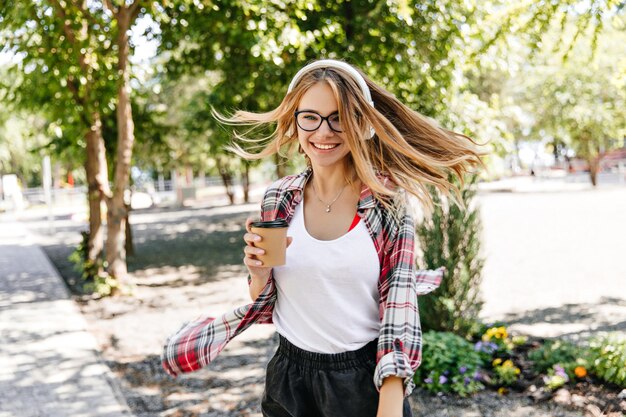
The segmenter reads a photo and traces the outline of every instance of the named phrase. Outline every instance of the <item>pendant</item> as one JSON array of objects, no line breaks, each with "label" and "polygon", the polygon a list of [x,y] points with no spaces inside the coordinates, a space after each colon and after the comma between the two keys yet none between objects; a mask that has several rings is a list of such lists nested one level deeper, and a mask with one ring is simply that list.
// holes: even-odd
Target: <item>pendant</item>
[{"label": "pendant", "polygon": [[329,205],[328,204],[325,211],[328,213],[330,213],[331,209]]}]

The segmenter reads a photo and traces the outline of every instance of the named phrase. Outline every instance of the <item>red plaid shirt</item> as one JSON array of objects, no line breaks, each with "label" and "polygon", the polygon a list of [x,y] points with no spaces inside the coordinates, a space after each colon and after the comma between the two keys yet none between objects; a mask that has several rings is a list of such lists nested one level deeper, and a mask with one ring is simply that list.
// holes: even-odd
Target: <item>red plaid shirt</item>
[{"label": "red plaid shirt", "polygon": [[[363,218],[378,254],[381,267],[378,288],[380,296],[379,311],[381,325],[378,342],[377,361],[374,378],[375,385],[379,391],[385,377],[396,376],[404,379],[405,397],[411,393],[415,384],[411,378],[421,361],[421,333],[417,297],[438,288],[445,271],[443,267],[436,270],[416,270],[414,258],[414,222],[405,200],[398,204],[398,216],[394,217],[374,197],[370,189],[364,184],[357,208],[358,215]],[[182,373],[195,371],[207,365],[222,351],[229,341],[255,323],[271,323],[277,293],[273,276],[271,276],[257,299],[253,303],[240,307],[217,318],[202,316],[186,324],[166,341],[162,357],[162,366],[172,377]],[[296,206],[302,199],[304,183],[312,172],[310,168],[300,174],[289,176],[275,182],[267,189],[262,202],[261,220],[273,220],[281,218],[291,221]]]}]

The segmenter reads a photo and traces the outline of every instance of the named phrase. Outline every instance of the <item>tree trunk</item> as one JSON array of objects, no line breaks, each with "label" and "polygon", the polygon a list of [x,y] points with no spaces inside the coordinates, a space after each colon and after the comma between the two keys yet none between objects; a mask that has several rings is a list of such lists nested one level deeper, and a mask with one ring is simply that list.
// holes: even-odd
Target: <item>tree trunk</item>
[{"label": "tree trunk", "polygon": [[131,210],[131,205],[127,203],[126,207],[125,228],[126,231],[125,236],[125,250],[127,256],[133,256],[135,253],[131,224],[129,222],[129,214]]},{"label": "tree trunk", "polygon": [[128,69],[129,45],[128,32],[132,22],[132,14],[128,7],[121,6],[116,14],[118,29],[117,39],[118,53],[118,68],[120,78],[118,88],[117,118],[118,130],[118,141],[114,181],[114,191],[112,196],[107,199],[108,216],[106,252],[107,264],[107,272],[122,285],[129,284],[126,260],[126,254],[124,242],[126,231],[127,207],[124,197],[125,191],[128,187],[132,150],[134,142],[134,125],[132,115],[130,96],[129,73]]},{"label": "tree trunk", "polygon": [[242,178],[243,198],[245,203],[249,203],[250,201],[249,197],[250,185],[249,175],[250,173],[250,165],[248,162],[244,162],[243,173]]},{"label": "tree trunk", "polygon": [[108,189],[107,166],[101,121],[99,112],[92,113],[92,125],[86,136],[87,154],[85,166],[88,188],[87,196],[89,208],[89,229],[88,252],[88,260],[94,262],[101,256],[104,246],[104,231],[102,227],[102,215],[101,211],[102,191]]},{"label": "tree trunk", "polygon": [[216,159],[216,163],[220,176],[222,179],[225,190],[228,197],[231,205],[235,204],[234,197],[234,193],[232,189],[232,176],[225,166],[224,166],[223,162],[221,158],[217,157]]},{"label": "tree trunk", "polygon": [[597,187],[597,177],[599,172],[600,166],[600,160],[601,160],[600,156],[594,158],[590,158],[587,160],[589,167],[590,177],[593,187]]},{"label": "tree trunk", "polygon": [[275,164],[276,168],[276,172],[277,178],[282,178],[286,175],[285,166],[285,159],[280,156],[281,155],[275,154],[274,157]]}]

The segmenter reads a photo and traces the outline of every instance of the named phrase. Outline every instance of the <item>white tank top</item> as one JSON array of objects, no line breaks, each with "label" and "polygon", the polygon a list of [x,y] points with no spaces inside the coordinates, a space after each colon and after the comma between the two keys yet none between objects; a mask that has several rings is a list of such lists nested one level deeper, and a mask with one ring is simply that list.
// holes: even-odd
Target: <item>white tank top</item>
[{"label": "white tank top", "polygon": [[328,241],[319,240],[308,234],[304,222],[303,203],[299,203],[296,208],[287,233],[294,238],[287,250],[285,265],[273,269],[277,290],[277,299],[273,314],[273,321],[278,332],[295,345],[308,351],[323,353],[338,353],[358,349],[377,337],[380,331],[378,282],[381,265],[374,245],[362,218],[354,228],[339,238]]}]

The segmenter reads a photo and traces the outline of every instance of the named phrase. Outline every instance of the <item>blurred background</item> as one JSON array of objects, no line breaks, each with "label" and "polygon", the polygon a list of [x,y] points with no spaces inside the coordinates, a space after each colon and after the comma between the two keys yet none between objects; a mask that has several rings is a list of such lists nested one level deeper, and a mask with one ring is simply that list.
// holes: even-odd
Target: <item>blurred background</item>
[{"label": "blurred background", "polygon": [[[626,334],[626,2],[614,0],[513,1],[439,0],[283,1],[133,0],[19,0],[0,3],[0,296],[3,330],[17,342],[0,350],[5,361],[36,341],[45,344],[3,369],[0,415],[18,415],[19,401],[35,389],[45,401],[29,403],[34,415],[66,414],[168,416],[209,415],[258,415],[265,365],[276,345],[272,326],[257,326],[236,340],[208,369],[174,382],[160,372],[159,356],[163,340],[183,322],[202,313],[215,316],[249,301],[241,253],[244,218],[257,214],[263,191],[274,179],[302,170],[305,160],[283,157],[251,163],[223,150],[233,138],[233,130],[217,123],[210,112],[269,111],[279,104],[294,73],[312,59],[335,58],[354,64],[411,108],[484,144],[486,169],[469,179],[464,194],[469,209],[460,212],[444,199],[435,217],[418,223],[418,267],[431,269],[445,264],[451,273],[440,290],[421,304],[424,331],[449,332],[474,343],[492,324],[536,341],[556,339],[576,344],[606,332]],[[618,359],[613,376],[589,381],[560,403],[552,396],[547,406],[529,405],[530,381],[517,396],[484,396],[472,399],[412,396],[415,415],[611,416],[626,410],[626,368]],[[55,315],[78,318],[74,329],[97,356],[70,356],[75,369],[54,388],[50,379],[76,339],[50,340],[66,330],[63,320],[44,322]],[[100,383],[83,382],[94,375],[105,375],[111,390],[84,398],[112,398],[98,407],[78,398]],[[580,393],[597,390],[607,403],[595,403]],[[104,366],[84,375],[85,362]],[[59,314],[58,300],[73,305]],[[482,381],[496,390],[507,385]]]}]

